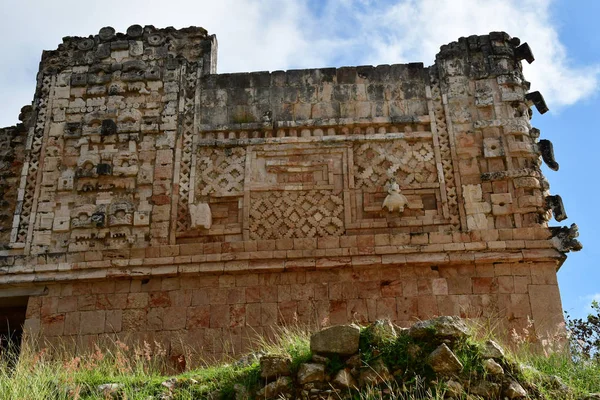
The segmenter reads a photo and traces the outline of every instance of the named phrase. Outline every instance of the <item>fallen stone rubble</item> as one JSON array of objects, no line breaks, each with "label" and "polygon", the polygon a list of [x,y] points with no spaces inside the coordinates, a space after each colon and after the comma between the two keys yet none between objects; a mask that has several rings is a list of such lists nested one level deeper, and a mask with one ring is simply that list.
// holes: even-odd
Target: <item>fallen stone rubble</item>
[{"label": "fallen stone rubble", "polygon": [[[259,359],[260,379],[258,385],[247,387],[240,383],[234,385],[232,393],[227,394],[218,390],[206,395],[209,400],[233,399],[237,400],[274,399],[324,400],[366,398],[382,399],[415,398],[480,399],[569,399],[582,400],[600,398],[596,393],[578,398],[557,376],[545,376],[531,366],[521,365],[510,360],[501,346],[492,340],[482,343],[473,342],[466,324],[458,317],[439,317],[431,320],[418,322],[408,329],[395,326],[389,321],[378,321],[364,328],[352,324],[329,327],[313,334],[310,341],[312,359],[296,364],[289,355],[272,355],[261,352],[253,354],[253,360]],[[170,391],[162,395],[161,399],[174,399],[177,386],[195,384],[194,379],[179,383],[176,377],[162,383]],[[117,398],[118,384],[105,384],[97,389],[107,397]],[[534,381],[525,377],[538,376]],[[397,397],[400,392],[405,397]]]},{"label": "fallen stone rubble", "polygon": [[[300,364],[296,372],[291,369],[291,359],[283,356],[277,357],[270,356],[261,358],[261,376],[270,378],[263,380],[263,386],[257,390],[254,396],[247,392],[237,399],[300,399],[305,400],[350,399],[359,391],[366,391],[378,398],[393,398],[394,389],[417,393],[417,388],[410,388],[411,384],[420,382],[420,393],[436,393],[446,398],[491,399],[507,399],[544,398],[539,389],[524,379],[520,367],[507,359],[503,349],[491,340],[478,347],[471,343],[468,328],[461,319],[452,317],[440,317],[432,320],[418,322],[409,329],[398,328],[388,321],[378,321],[363,329],[355,325],[343,325],[331,327],[315,333],[311,336],[311,350],[314,356],[309,362]],[[400,367],[393,357],[402,359],[404,364]]]}]

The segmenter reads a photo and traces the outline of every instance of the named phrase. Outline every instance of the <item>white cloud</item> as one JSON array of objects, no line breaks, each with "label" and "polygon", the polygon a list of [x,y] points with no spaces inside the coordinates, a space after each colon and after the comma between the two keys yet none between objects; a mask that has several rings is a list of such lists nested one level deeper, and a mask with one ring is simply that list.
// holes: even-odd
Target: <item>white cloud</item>
[{"label": "white cloud", "polygon": [[485,34],[491,31],[505,31],[529,43],[536,58],[532,65],[524,64],[526,78],[532,82],[532,90],[540,90],[552,110],[573,104],[597,91],[600,66],[575,67],[570,64],[565,48],[561,43],[550,15],[551,2],[547,0],[507,0],[503,2],[483,0],[404,0],[390,6],[374,6],[364,7],[360,0],[331,6],[329,16],[342,14],[354,16],[353,33],[349,34],[355,43],[353,47],[362,48],[360,62],[371,64],[417,61],[431,64],[441,45],[454,41],[460,37],[475,34]]},{"label": "white cloud", "polygon": [[307,25],[302,21],[307,13],[303,3],[272,0],[203,0],[173,0],[163,3],[142,0],[87,2],[76,0],[49,1],[45,0],[4,0],[3,11],[8,11],[0,28],[0,35],[5,38],[0,44],[0,89],[0,126],[15,124],[20,107],[31,102],[35,89],[35,78],[42,49],[55,49],[63,36],[86,36],[96,34],[102,26],[111,26],[123,33],[131,24],[152,25],[159,27],[173,26],[180,28],[193,25],[202,26],[212,33],[217,34],[219,45],[218,68],[219,72],[284,69],[293,66],[321,65],[325,63],[326,55],[317,53],[307,40],[306,29]]},{"label": "white cloud", "polygon": [[532,82],[532,89],[541,90],[552,110],[571,105],[595,92],[598,87],[599,66],[575,67],[570,64],[566,51],[560,42],[550,14],[551,0],[506,0],[498,3],[485,0],[400,0],[392,4],[368,0],[348,0],[319,3],[319,12],[310,9],[308,1],[252,0],[172,0],[164,4],[143,0],[88,2],[73,0],[50,1],[44,0],[4,0],[5,17],[0,28],[0,34],[5,38],[0,44],[0,126],[14,124],[21,106],[30,102],[34,92],[34,81],[41,49],[55,49],[63,36],[85,36],[97,33],[102,26],[110,25],[123,32],[131,24],[180,27],[198,25],[217,35],[219,43],[219,72],[225,72],[420,61],[430,65],[441,45],[472,34],[484,34],[494,30],[503,30],[530,43],[537,61],[526,69],[526,78]]}]

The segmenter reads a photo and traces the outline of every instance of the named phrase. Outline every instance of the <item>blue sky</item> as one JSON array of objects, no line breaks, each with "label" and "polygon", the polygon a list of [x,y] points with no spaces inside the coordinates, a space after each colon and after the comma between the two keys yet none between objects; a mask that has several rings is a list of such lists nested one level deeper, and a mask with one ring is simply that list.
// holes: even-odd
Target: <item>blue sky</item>
[{"label": "blue sky", "polygon": [[558,173],[545,169],[553,193],[562,196],[569,218],[563,224],[578,223],[584,250],[571,254],[558,274],[564,308],[573,316],[585,316],[592,298],[600,299],[599,235],[600,216],[596,202],[600,194],[597,176],[600,142],[594,117],[600,112],[600,30],[597,18],[600,13],[600,0],[404,0],[386,1],[364,0],[301,0],[172,0],[158,7],[145,0],[86,2],[76,0],[0,0],[1,23],[0,64],[0,127],[16,123],[20,107],[31,102],[39,60],[43,49],[55,49],[63,36],[85,36],[97,33],[101,27],[109,25],[122,32],[132,24],[182,27],[199,24],[218,36],[219,44],[219,72],[227,72],[333,66],[396,63],[420,61],[431,65],[439,46],[463,36],[503,30],[530,43],[537,61],[525,69],[526,78],[532,82],[532,90],[541,90],[551,111],[542,116],[535,114],[532,124],[542,130],[542,138],[552,140],[560,167]]}]

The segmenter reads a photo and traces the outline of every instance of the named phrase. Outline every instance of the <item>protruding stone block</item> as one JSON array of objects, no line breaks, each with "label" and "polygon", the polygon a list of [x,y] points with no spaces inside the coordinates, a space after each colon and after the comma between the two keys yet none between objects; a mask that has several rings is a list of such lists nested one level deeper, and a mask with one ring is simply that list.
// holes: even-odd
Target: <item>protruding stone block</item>
[{"label": "protruding stone block", "polygon": [[464,368],[461,362],[445,343],[443,343],[427,357],[427,362],[436,373],[443,374],[457,374]]},{"label": "protruding stone block", "polygon": [[545,139],[541,139],[538,144],[538,150],[540,151],[543,160],[549,168],[555,171],[559,171],[559,165],[556,161],[554,156],[553,145],[551,141]]},{"label": "protruding stone block", "polygon": [[582,249],[582,244],[576,239],[579,235],[578,228],[577,224],[573,224],[569,227],[554,227],[550,228],[553,236],[552,241],[557,250],[564,252],[572,251],[578,251]]},{"label": "protruding stone block", "polygon": [[534,56],[528,43],[523,43],[514,50],[515,57],[518,61],[522,60],[526,60],[530,65],[535,59]]},{"label": "protruding stone block", "polygon": [[334,378],[332,382],[335,386],[344,389],[352,389],[358,386],[356,380],[351,373],[349,369],[346,368],[339,371]]},{"label": "protruding stone block", "polygon": [[291,372],[290,369],[291,364],[291,360],[287,357],[275,356],[264,356],[260,358],[261,378],[266,379],[270,379],[282,376],[289,376]]},{"label": "protruding stone block", "polygon": [[304,363],[300,365],[297,375],[298,384],[303,385],[308,383],[319,382],[323,382],[325,379],[325,365],[321,364],[311,363]]},{"label": "protruding stone block", "polygon": [[487,358],[502,359],[504,356],[504,351],[502,347],[492,340],[489,340],[484,343],[483,349],[482,347],[481,352],[482,357]]},{"label": "protruding stone block", "polygon": [[532,105],[535,105],[536,108],[540,114],[544,114],[545,113],[549,110],[547,106],[543,97],[539,91],[534,91],[536,92],[532,92],[525,95],[526,100]]},{"label": "protruding stone block", "polygon": [[103,41],[107,41],[112,39],[115,35],[115,29],[112,27],[104,27],[100,29],[99,34],[99,38]]},{"label": "protruding stone block", "polygon": [[311,351],[320,354],[332,354],[349,355],[353,354],[358,350],[360,333],[360,328],[355,325],[339,325],[328,328],[316,333],[311,336],[310,345]]},{"label": "protruding stone block", "polygon": [[189,207],[191,222],[191,229],[197,229],[201,228],[206,229],[210,229],[212,225],[212,215],[211,210],[209,204],[205,203],[201,203],[197,204],[190,204]]},{"label": "protruding stone block", "polygon": [[564,220],[568,218],[560,195],[552,195],[545,198],[545,202],[547,207],[552,210],[555,220],[559,222]]},{"label": "protruding stone block", "polygon": [[421,339],[428,337],[433,337],[445,340],[458,340],[464,338],[468,335],[468,328],[464,322],[460,318],[449,316],[443,316],[424,321],[419,321],[412,325],[408,332],[411,337]]}]

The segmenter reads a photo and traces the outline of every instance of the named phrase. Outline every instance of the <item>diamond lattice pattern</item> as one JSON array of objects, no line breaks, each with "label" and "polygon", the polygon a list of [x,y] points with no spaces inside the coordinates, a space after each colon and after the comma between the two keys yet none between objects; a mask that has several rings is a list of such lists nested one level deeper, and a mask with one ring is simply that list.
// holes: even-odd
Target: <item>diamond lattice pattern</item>
[{"label": "diamond lattice pattern", "polygon": [[344,233],[343,212],[343,201],[340,195],[327,190],[310,190],[308,191],[290,191],[256,192],[251,194],[250,225],[250,239],[259,239],[298,238],[310,237],[339,236]]}]

